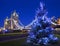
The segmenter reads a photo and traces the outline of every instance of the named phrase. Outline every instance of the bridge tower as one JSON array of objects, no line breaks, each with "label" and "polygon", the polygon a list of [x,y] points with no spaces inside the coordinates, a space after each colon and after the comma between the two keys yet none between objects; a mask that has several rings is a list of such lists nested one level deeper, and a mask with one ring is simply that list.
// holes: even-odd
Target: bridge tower
[{"label": "bridge tower", "polygon": [[19,17],[17,13],[16,12],[15,10],[11,15],[11,16],[8,20],[8,16],[4,22],[4,28],[6,29],[17,30],[21,29],[21,31],[24,27],[24,26],[21,22],[20,20],[19,22]]}]

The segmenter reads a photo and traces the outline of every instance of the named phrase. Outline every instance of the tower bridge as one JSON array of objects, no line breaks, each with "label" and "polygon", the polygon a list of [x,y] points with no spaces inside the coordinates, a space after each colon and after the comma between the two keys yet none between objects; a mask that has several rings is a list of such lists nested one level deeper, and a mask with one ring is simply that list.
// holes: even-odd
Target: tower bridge
[{"label": "tower bridge", "polygon": [[[37,22],[38,20],[36,16],[35,17],[35,18],[31,23],[26,26],[23,25],[19,19],[19,16],[16,12],[15,10],[11,15],[11,17],[9,18],[7,17],[4,21],[4,28],[2,29],[6,30],[4,29],[15,30],[30,30],[34,24],[35,25],[37,23],[39,22]],[[58,21],[58,24],[52,21],[51,21],[50,21],[52,25],[57,26],[55,25],[59,25],[60,27],[60,18]],[[42,8],[46,8],[43,6],[45,5],[41,3],[40,6],[42,11],[43,10],[45,9]],[[46,12],[46,14],[45,14],[44,15],[42,19],[44,19],[45,15],[46,15],[47,15],[48,12]],[[39,12],[42,12],[38,10],[40,9],[38,9],[37,14],[39,14]],[[55,18],[53,16],[52,20]],[[44,12],[45,12],[46,11],[44,11]],[[42,13],[40,13],[40,14],[41,14]],[[51,19],[50,18],[50,20],[51,20]],[[49,21],[49,20],[48,19],[48,21]]]},{"label": "tower bridge", "polygon": [[4,31],[5,29],[12,30],[30,30],[32,26],[32,24],[35,22],[31,22],[33,23],[26,25],[28,26],[24,26],[19,19],[19,16],[16,12],[15,10],[11,15],[11,17],[9,18],[7,17],[4,21]]},{"label": "tower bridge", "polygon": [[[35,26],[35,23],[39,23],[36,21],[38,21],[37,16],[35,16],[35,18],[31,23],[26,26],[23,25],[19,19],[19,16],[16,12],[15,10],[11,15],[11,18],[8,19],[8,16],[4,22],[4,28],[6,29],[17,30],[30,29],[31,29],[34,24]],[[46,12],[42,18],[43,20],[46,14],[47,15],[48,12],[46,11],[42,12],[45,8],[44,4],[42,3],[40,3],[40,9],[41,7],[40,11],[39,8],[36,13],[36,15],[39,14],[42,14],[42,16],[44,12]],[[48,20],[48,21],[52,22],[50,23],[53,24],[54,26],[58,25],[52,21],[50,20],[52,19]],[[58,24],[60,24],[60,20],[57,21],[59,21]],[[52,20],[54,18],[53,16]],[[40,13],[40,12],[41,12],[42,13]],[[47,17],[47,19],[48,19],[48,18]]]},{"label": "tower bridge", "polygon": [[[9,18],[7,17],[4,21],[4,29],[17,30],[26,30],[24,29],[29,30],[30,30],[35,23],[37,23],[37,17],[35,15],[35,19],[29,24],[25,26],[23,25],[19,19],[19,16],[16,12],[15,10],[11,15],[11,17]],[[52,21],[51,22],[52,24],[56,26],[57,24]],[[60,23],[60,22],[59,21],[59,23]]]},{"label": "tower bridge", "polygon": [[24,29],[24,26],[21,22],[20,20],[19,22],[18,15],[15,10],[11,15],[11,18],[8,19],[8,16],[4,22],[4,28],[7,29],[16,30],[20,30]]}]

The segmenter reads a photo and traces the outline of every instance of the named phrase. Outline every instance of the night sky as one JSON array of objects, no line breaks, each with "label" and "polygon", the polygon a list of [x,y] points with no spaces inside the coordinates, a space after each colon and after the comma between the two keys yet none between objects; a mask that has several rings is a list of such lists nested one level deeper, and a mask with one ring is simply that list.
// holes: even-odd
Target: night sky
[{"label": "night sky", "polygon": [[[2,26],[3,28],[4,20],[7,16],[10,18],[11,14],[15,9],[16,11],[19,15],[19,18],[21,22],[25,25],[27,25],[33,20],[36,13],[36,9],[39,8],[39,4],[41,0],[0,0],[0,28]],[[51,17],[53,16],[60,17],[60,0],[44,0],[42,1],[46,4],[47,12],[48,10],[48,15],[46,16]]]}]

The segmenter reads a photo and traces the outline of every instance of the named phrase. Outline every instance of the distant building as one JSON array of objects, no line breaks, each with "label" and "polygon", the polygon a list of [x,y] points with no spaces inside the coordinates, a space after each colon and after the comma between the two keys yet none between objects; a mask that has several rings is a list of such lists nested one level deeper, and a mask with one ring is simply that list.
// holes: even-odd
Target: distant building
[{"label": "distant building", "polygon": [[57,23],[59,26],[60,24],[60,18],[58,18]]},{"label": "distant building", "polygon": [[57,21],[57,25],[55,26],[55,30],[60,31],[60,18],[58,18]]}]

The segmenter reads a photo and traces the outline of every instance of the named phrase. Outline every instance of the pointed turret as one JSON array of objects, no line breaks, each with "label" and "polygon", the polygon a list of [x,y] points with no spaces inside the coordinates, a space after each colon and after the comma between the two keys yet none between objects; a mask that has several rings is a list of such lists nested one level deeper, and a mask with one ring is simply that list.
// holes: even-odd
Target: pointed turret
[{"label": "pointed turret", "polygon": [[18,17],[18,15],[16,11],[15,10],[12,14],[12,16]]},{"label": "pointed turret", "polygon": [[9,21],[8,16],[5,21],[8,21],[8,19]]}]

